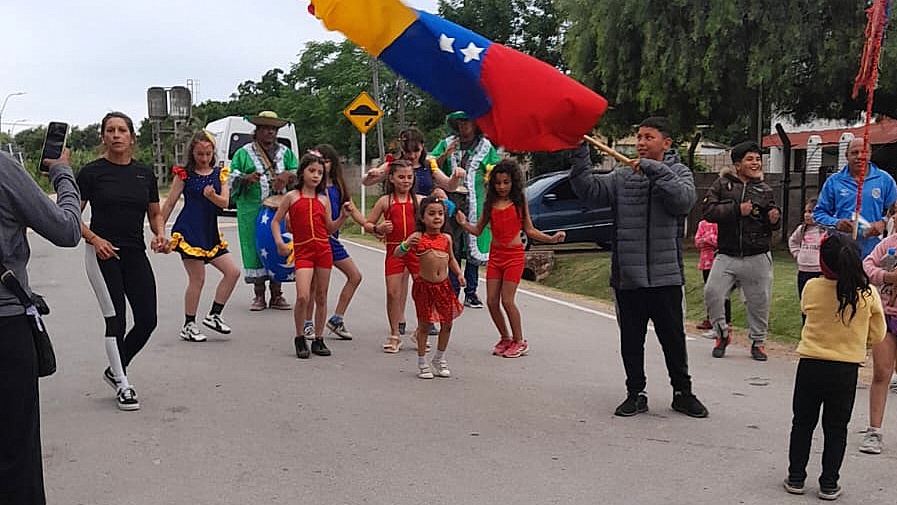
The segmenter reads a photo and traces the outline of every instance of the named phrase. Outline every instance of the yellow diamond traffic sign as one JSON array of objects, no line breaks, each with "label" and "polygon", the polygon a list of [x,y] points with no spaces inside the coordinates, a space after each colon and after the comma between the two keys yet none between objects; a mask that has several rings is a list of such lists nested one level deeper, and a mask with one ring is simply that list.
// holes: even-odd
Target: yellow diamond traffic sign
[{"label": "yellow diamond traffic sign", "polygon": [[383,112],[368,93],[362,91],[347,107],[343,112],[349,121],[363,134],[367,133],[383,116]]}]

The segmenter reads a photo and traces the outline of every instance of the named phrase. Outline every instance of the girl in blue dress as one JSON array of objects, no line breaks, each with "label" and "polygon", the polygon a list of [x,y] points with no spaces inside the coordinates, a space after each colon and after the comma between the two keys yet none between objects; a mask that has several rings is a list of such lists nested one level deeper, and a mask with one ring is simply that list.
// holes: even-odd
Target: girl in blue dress
[{"label": "girl in blue dress", "polygon": [[231,328],[220,318],[223,308],[232,293],[241,273],[227,248],[227,244],[219,230],[217,222],[218,209],[226,207],[229,198],[228,179],[229,171],[228,167],[216,167],[214,142],[212,136],[204,130],[193,135],[188,147],[188,159],[185,167],[174,166],[172,170],[175,175],[169,193],[161,212],[166,223],[179,197],[184,194],[184,205],[173,226],[169,250],[180,253],[188,278],[188,282],[184,297],[185,309],[185,321],[179,338],[192,342],[201,342],[207,340],[196,325],[196,314],[205,279],[205,265],[210,264],[224,275],[218,284],[211,310],[202,322],[207,327],[223,334],[231,333]]}]

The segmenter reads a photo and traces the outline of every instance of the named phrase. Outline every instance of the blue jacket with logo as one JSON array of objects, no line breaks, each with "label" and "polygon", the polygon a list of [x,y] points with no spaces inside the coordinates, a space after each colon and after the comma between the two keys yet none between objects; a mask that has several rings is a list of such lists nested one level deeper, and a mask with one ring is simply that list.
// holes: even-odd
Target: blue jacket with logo
[{"label": "blue jacket with logo", "polygon": [[[814,220],[821,225],[833,228],[840,219],[852,219],[856,206],[857,184],[849,172],[849,168],[845,166],[840,170],[830,176],[825,182],[819,194],[818,201],[813,213]],[[883,220],[889,207],[897,201],[897,186],[890,174],[878,168],[875,164],[869,163],[867,173],[864,182],[860,216],[870,223]],[[881,240],[880,236],[862,237],[862,228],[858,234],[857,243],[861,247],[863,257],[869,254]]]}]

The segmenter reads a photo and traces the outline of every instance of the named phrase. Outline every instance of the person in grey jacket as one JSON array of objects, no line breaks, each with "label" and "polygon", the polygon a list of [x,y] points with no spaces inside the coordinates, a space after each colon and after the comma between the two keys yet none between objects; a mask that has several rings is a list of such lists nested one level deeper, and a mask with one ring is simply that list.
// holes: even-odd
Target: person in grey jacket
[{"label": "person in grey jacket", "polygon": [[584,145],[574,152],[570,180],[576,195],[593,206],[612,206],[615,222],[610,283],[615,292],[615,305],[621,340],[621,353],[626,374],[627,398],[615,409],[615,416],[631,416],[648,411],[644,365],[644,349],[648,320],[652,321],[664,354],[673,391],[672,409],[694,417],[707,417],[708,411],[693,393],[688,369],[682,306],[684,278],[684,268],[681,242],[685,218],[695,200],[695,187],[691,170],[680,162],[677,154],[664,155],[672,147],[671,129],[667,120],[661,117],[649,117],[638,126],[636,147],[639,157],[631,166],[621,166],[608,174],[593,173],[588,156],[588,148]]},{"label": "person in grey jacket", "polygon": [[[0,283],[0,405],[0,504],[45,505],[41,452],[37,365],[33,338],[24,308],[13,294]],[[30,295],[26,267],[31,253],[25,231],[29,228],[58,246],[75,247],[80,240],[80,196],[70,167],[67,149],[59,160],[43,160],[49,167],[49,178],[57,194],[56,202],[51,201],[20,164],[4,153],[0,153],[0,261],[11,270]]]}]

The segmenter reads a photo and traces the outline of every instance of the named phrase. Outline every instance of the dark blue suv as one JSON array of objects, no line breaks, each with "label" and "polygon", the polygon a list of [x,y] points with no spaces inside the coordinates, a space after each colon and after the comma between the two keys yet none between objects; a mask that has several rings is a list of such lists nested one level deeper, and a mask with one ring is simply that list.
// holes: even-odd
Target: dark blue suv
[{"label": "dark blue suv", "polygon": [[[533,224],[536,228],[548,234],[563,230],[566,234],[565,243],[593,243],[605,249],[610,248],[613,239],[614,227],[613,213],[610,207],[594,207],[587,205],[585,201],[579,199],[573,191],[568,176],[570,171],[559,171],[540,175],[527,181],[525,191],[529,210]],[[527,249],[531,246],[531,242],[524,234],[523,239]]]}]

